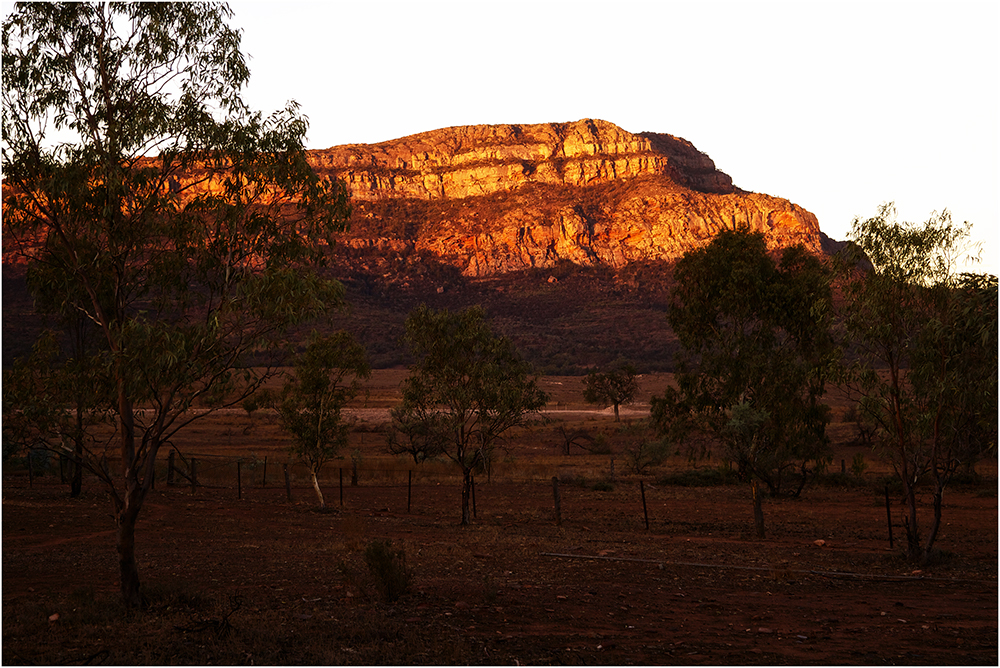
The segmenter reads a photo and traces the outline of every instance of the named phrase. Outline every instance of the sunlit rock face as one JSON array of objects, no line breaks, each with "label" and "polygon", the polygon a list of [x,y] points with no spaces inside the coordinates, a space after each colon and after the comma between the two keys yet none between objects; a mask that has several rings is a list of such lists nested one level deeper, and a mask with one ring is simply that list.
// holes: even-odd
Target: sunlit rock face
[{"label": "sunlit rock face", "polygon": [[529,125],[485,125],[446,128],[372,145],[354,144],[310,152],[310,161],[319,172],[342,179],[349,186],[355,210],[348,246],[376,251],[430,253],[469,276],[484,276],[536,267],[548,267],[565,260],[582,265],[606,264],[617,268],[639,260],[671,260],[711,239],[720,230],[742,226],[763,232],[771,248],[800,243],[819,254],[822,238],[815,215],[789,201],[735,188],[729,176],[717,170],[712,160],[684,139],[653,133],[633,134],[603,120]]}]

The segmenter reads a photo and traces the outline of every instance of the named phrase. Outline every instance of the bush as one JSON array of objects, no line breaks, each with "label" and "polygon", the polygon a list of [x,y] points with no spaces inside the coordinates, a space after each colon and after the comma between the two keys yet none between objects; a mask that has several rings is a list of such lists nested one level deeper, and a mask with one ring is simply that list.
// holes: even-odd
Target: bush
[{"label": "bush", "polygon": [[609,482],[605,481],[599,481],[593,484],[592,489],[595,491],[609,492],[614,490],[614,485]]},{"label": "bush", "polygon": [[626,462],[632,471],[637,474],[643,474],[651,468],[660,465],[670,454],[672,445],[665,439],[651,440],[641,437],[625,446],[624,451]]},{"label": "bush", "polygon": [[589,484],[586,477],[582,475],[570,472],[561,472],[558,477],[560,484],[564,485],[580,487],[586,488]]},{"label": "bush", "polygon": [[409,590],[410,574],[405,565],[405,551],[401,549],[393,549],[390,541],[375,541],[366,546],[364,558],[370,572],[374,578],[376,586],[380,595],[385,602],[393,602]]},{"label": "bush", "polygon": [[852,474],[860,478],[868,468],[867,462],[866,462],[862,453],[856,453],[852,459],[851,470]]},{"label": "bush", "polygon": [[687,487],[708,487],[734,484],[738,482],[737,475],[730,467],[721,467],[715,468],[707,468],[693,469],[661,477],[657,483],[661,485],[669,485]]},{"label": "bush", "polygon": [[866,481],[859,475],[837,471],[834,472],[819,474],[816,479],[818,484],[829,487],[848,488],[858,488],[866,486]]}]

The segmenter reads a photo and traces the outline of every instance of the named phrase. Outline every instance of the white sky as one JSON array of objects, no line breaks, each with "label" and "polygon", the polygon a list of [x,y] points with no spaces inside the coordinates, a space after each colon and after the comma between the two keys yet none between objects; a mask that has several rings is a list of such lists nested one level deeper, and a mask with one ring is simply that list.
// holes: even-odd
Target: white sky
[{"label": "white sky", "polygon": [[[822,230],[835,239],[846,239],[853,218],[874,216],[881,202],[895,201],[900,219],[923,223],[933,212],[948,208],[956,222],[973,222],[973,239],[981,243],[983,263],[969,268],[1000,275],[1000,4],[997,0],[780,2],[610,0],[318,1],[231,1],[252,73],[245,100],[267,114],[296,99],[311,122],[308,148],[377,142],[454,125],[559,122],[598,117],[632,132],[655,131],[685,138],[706,154],[742,188],[789,199],[817,215]],[[5,17],[13,7],[0,2]]]},{"label": "white sky", "polygon": [[562,122],[598,117],[632,132],[653,131],[682,136],[711,157],[741,188],[787,198],[816,214],[824,233],[844,240],[854,217],[874,217],[881,202],[895,201],[900,220],[923,222],[933,212],[948,208],[957,222],[972,221],[974,238],[983,243],[983,263],[974,270],[1000,273],[1000,166],[1000,2],[984,2],[706,2],[550,0],[355,2],[233,2],[234,24],[244,30],[243,44],[252,72],[247,101],[266,113],[295,98],[310,119],[309,148],[377,142],[444,127],[469,124]]}]

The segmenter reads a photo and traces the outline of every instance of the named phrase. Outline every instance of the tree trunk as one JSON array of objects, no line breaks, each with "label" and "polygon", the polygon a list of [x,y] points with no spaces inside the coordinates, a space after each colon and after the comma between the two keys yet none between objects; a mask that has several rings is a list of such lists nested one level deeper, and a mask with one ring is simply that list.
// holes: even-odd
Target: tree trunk
[{"label": "tree trunk", "polygon": [[144,604],[144,599],[140,591],[140,584],[135,555],[135,528],[138,515],[139,505],[129,492],[125,505],[119,513],[117,518],[116,545],[119,558],[120,578],[120,587],[125,605],[130,608],[141,608]]},{"label": "tree trunk", "polygon": [[[130,608],[140,608],[145,604],[140,591],[140,585],[135,555],[135,528],[146,490],[141,479],[136,459],[134,419],[132,408],[132,403],[124,388],[124,380],[118,380],[119,435],[121,452],[121,471],[123,488],[120,506],[116,508],[116,545],[119,557],[120,577],[120,585],[125,605]],[[155,459],[155,448],[148,454]]]},{"label": "tree trunk", "polygon": [[619,413],[619,404],[614,402],[613,406],[614,410],[615,420],[616,422],[620,422]]},{"label": "tree trunk", "polygon": [[916,560],[921,558],[921,550],[918,525],[916,495],[913,485],[908,480],[903,482],[905,487],[906,510],[907,514],[904,518],[904,526],[907,538],[907,557],[912,560]]},{"label": "tree trunk", "polygon": [[762,539],[766,538],[765,531],[764,517],[762,509],[762,499],[758,483],[755,478],[751,478],[751,487],[753,503],[753,509],[755,528],[757,538]]},{"label": "tree trunk", "polygon": [[71,459],[72,470],[71,491],[71,498],[77,498],[81,494],[82,488],[82,478],[83,468],[81,464],[83,460],[83,448],[82,443],[78,437],[75,446],[75,458]]},{"label": "tree trunk", "polygon": [[944,482],[940,480],[936,480],[935,490],[933,500],[933,511],[934,513],[928,536],[924,544],[921,559],[922,564],[926,565],[930,557],[934,542],[939,531],[941,519],[943,498]]},{"label": "tree trunk", "polygon": [[471,485],[471,468],[463,468],[463,475],[462,502],[462,515],[461,526],[466,526],[470,525],[470,507]]},{"label": "tree trunk", "polygon": [[73,467],[71,485],[71,498],[75,498],[79,497],[82,487],[82,465],[81,467],[83,452],[83,416],[82,401],[78,401],[76,415],[76,432],[74,435],[74,449],[75,459],[72,460]]},{"label": "tree trunk", "polygon": [[320,509],[325,511],[326,507],[325,501],[318,481],[317,469],[312,466],[310,470],[312,483],[317,497]]}]

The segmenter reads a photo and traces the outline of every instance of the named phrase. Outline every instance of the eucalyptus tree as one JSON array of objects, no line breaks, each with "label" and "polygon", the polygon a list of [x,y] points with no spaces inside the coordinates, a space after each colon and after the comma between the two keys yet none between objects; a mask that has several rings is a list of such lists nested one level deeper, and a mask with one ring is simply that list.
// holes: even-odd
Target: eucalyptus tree
[{"label": "eucalyptus tree", "polygon": [[[33,401],[71,401],[80,388],[94,388],[115,423],[115,436],[104,446],[92,439],[83,453],[65,453],[100,477],[112,498],[123,599],[130,607],[143,604],[135,553],[135,524],[153,480],[157,452],[191,422],[251,395],[267,378],[289,327],[323,314],[342,301],[342,288],[307,269],[322,253],[322,242],[344,226],[348,211],[346,191],[340,184],[319,178],[306,162],[303,145],[307,124],[294,102],[268,117],[247,108],[240,95],[250,76],[228,6],[204,3],[19,3],[3,23],[3,100],[4,244],[28,263],[34,290],[60,297],[48,303],[55,312],[83,316],[99,333],[99,343],[78,354],[87,358],[69,391],[20,392],[21,405],[9,405],[5,383],[5,412],[31,415]],[[49,376],[27,374],[36,386]],[[48,446],[62,448],[57,437]]]},{"label": "eucalyptus tree", "polygon": [[417,360],[402,388],[402,403],[391,411],[393,431],[389,439],[390,450],[396,454],[409,454],[417,462],[443,455],[459,466],[463,476],[461,525],[470,524],[469,504],[473,471],[487,468],[492,462],[497,444],[508,430],[526,423],[529,416],[545,407],[547,396],[538,387],[530,364],[523,360],[510,340],[491,331],[481,307],[474,307],[455,313],[433,310],[421,305],[407,318],[405,339]]},{"label": "eucalyptus tree", "polygon": [[724,443],[727,455],[750,485],[757,536],[765,537],[760,485],[765,485],[772,495],[779,494],[793,469],[800,471],[796,497],[805,483],[808,463],[825,458],[828,448],[825,430],[829,411],[821,401],[835,351],[829,328],[831,308],[830,270],[800,245],[784,249],[777,261],[769,254],[762,234],[740,229],[720,232],[707,246],[687,252],[675,266],[675,285],[668,319],[682,346],[675,358],[677,386],[652,399],[651,416],[662,432],[679,441],[695,430],[710,434]]},{"label": "eucalyptus tree", "polygon": [[[997,278],[991,275],[959,272],[955,266],[968,247],[970,224],[956,225],[947,211],[932,215],[924,224],[898,223],[893,204],[884,204],[873,218],[854,220],[850,237],[858,249],[845,280],[847,329],[857,362],[850,369],[850,386],[859,394],[862,415],[876,425],[875,448],[890,462],[903,488],[908,557],[925,562],[930,557],[940,529],[944,490],[955,472],[972,466],[984,456],[996,456],[997,428]],[[916,487],[929,478],[933,489],[933,515],[925,536],[920,530]]]},{"label": "eucalyptus tree", "polygon": [[326,509],[326,504],[319,482],[319,474],[323,466],[334,457],[348,441],[348,423],[343,419],[342,410],[360,391],[360,380],[370,376],[370,368],[365,349],[346,332],[341,331],[327,336],[314,333],[309,339],[307,347],[294,361],[294,375],[287,380],[278,398],[266,393],[259,395],[263,402],[276,405],[280,425],[293,436],[292,454],[309,468],[311,479],[320,509]]},{"label": "eucalyptus tree", "polygon": [[587,402],[603,406],[613,406],[614,413],[616,422],[620,421],[619,407],[633,402],[638,391],[637,370],[633,364],[626,362],[621,362],[602,372],[594,371],[589,373],[583,382],[585,386],[584,397]]}]

